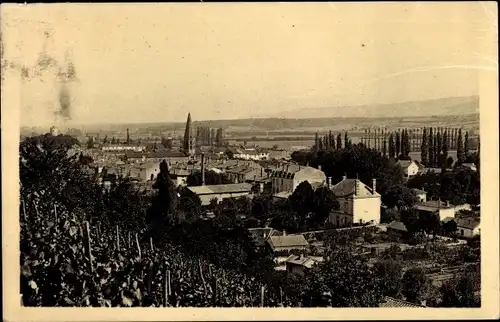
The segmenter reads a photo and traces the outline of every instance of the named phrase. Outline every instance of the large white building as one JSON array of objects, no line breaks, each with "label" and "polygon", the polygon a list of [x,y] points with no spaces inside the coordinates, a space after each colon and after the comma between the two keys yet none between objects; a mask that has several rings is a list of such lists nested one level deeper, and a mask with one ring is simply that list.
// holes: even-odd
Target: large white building
[{"label": "large white building", "polygon": [[330,188],[339,201],[340,209],[331,213],[328,220],[332,225],[337,227],[350,225],[352,223],[371,223],[376,224],[380,223],[381,203],[381,195],[376,190],[376,182],[374,178],[371,188],[358,179],[348,179],[344,176],[343,180]]},{"label": "large white building", "polygon": [[396,163],[403,169],[405,178],[409,178],[413,176],[417,175],[420,170],[420,168],[416,162],[412,160],[400,160]]},{"label": "large white building", "polygon": [[324,172],[319,169],[307,166],[303,166],[291,164],[285,164],[271,172],[271,190],[273,194],[277,194],[281,192],[293,192],[300,183],[307,180],[311,185],[318,183],[326,183],[326,176]]}]

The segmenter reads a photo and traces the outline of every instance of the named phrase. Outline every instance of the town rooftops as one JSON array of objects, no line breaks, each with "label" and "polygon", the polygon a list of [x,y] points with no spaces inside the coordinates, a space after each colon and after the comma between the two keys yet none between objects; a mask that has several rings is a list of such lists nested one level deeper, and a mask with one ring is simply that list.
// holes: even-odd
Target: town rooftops
[{"label": "town rooftops", "polygon": [[189,155],[184,152],[180,151],[173,151],[151,152],[144,152],[126,151],[125,154],[127,158],[153,158],[157,159],[166,158],[184,158],[188,156]]},{"label": "town rooftops", "polygon": [[354,195],[356,192],[356,185],[358,185],[358,189],[356,196],[361,197],[366,197],[375,196],[379,194],[377,192],[373,193],[373,190],[358,179],[346,179],[346,178],[341,181],[332,187],[330,188],[336,197],[346,197]]},{"label": "town rooftops", "polygon": [[219,194],[239,193],[244,192],[251,192],[252,185],[248,183],[238,183],[234,184],[211,185],[197,186],[192,186],[187,188],[198,195]]},{"label": "town rooftops", "polygon": [[299,234],[297,235],[293,235],[275,236],[271,236],[268,240],[269,243],[273,249],[282,248],[305,247],[309,245],[307,241],[303,235]]},{"label": "town rooftops", "polygon": [[284,178],[293,179],[296,173],[303,170],[308,171],[322,171],[320,170],[312,167],[296,165],[297,164],[283,164],[285,165],[278,166],[275,170],[271,172],[271,176],[273,177]]},{"label": "town rooftops", "polygon": [[442,220],[443,223],[447,223],[451,221],[453,221],[456,219],[453,217],[447,217]]},{"label": "town rooftops", "polygon": [[446,203],[440,201],[434,200],[431,201],[427,201],[422,203],[417,204],[415,207],[417,210],[431,212],[435,212],[440,210],[441,209],[446,209],[453,208]]},{"label": "town rooftops", "polygon": [[386,296],[383,301],[383,302],[379,304],[379,307],[390,307],[394,308],[398,307],[403,308],[415,308],[426,307],[421,305],[420,305],[409,302]]},{"label": "town rooftops", "polygon": [[472,230],[476,228],[480,225],[480,221],[478,219],[474,218],[458,218],[457,220],[456,218],[457,226],[457,227],[464,228]]},{"label": "town rooftops", "polygon": [[399,231],[407,232],[407,228],[406,227],[402,222],[398,221],[392,221],[389,225],[385,226],[389,229],[391,229]]}]

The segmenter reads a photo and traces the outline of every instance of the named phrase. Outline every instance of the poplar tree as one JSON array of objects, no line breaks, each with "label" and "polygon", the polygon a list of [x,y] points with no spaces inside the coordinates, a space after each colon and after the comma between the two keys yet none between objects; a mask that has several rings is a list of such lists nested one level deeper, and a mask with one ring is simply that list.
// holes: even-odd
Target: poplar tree
[{"label": "poplar tree", "polygon": [[469,153],[469,140],[468,131],[465,132],[464,145],[464,160],[466,159]]},{"label": "poplar tree", "polygon": [[318,152],[319,148],[319,139],[318,132],[316,132],[315,135],[315,142],[314,149],[316,153]]},{"label": "poplar tree", "polygon": [[325,134],[324,139],[323,137],[325,150],[329,150],[329,144],[330,142],[327,134]]},{"label": "poplar tree", "polygon": [[434,142],[433,129],[431,128],[429,129],[428,144],[428,158],[429,166],[433,167],[435,159],[434,158]]},{"label": "poplar tree", "polygon": [[442,146],[443,158],[445,161],[448,157],[449,140],[448,131],[446,128],[443,134],[442,142]]},{"label": "poplar tree", "polygon": [[396,158],[398,158],[400,154],[401,150],[401,146],[400,133],[398,130],[396,133],[395,142],[395,146]]},{"label": "poplar tree", "polygon": [[437,165],[440,166],[441,166],[441,160],[442,162],[441,155],[442,141],[440,132],[438,131],[436,135],[436,149]]},{"label": "poplar tree", "polygon": [[404,128],[401,132],[400,141],[400,145],[401,155],[405,156],[406,155],[406,151],[405,136],[405,130]]},{"label": "poplar tree", "polygon": [[323,138],[319,138],[319,145],[318,149],[319,151],[323,151],[324,149],[323,142]]},{"label": "poplar tree", "polygon": [[421,149],[421,163],[426,166],[429,164],[428,154],[428,150],[427,131],[425,127],[423,130],[422,136]]},{"label": "poplar tree", "polygon": [[342,142],[341,135],[342,134],[338,133],[337,138],[337,148],[338,150],[342,149]]},{"label": "poplar tree", "polygon": [[387,141],[384,137],[383,142],[383,156],[386,157],[387,155]]},{"label": "poplar tree", "polygon": [[464,148],[463,144],[462,131],[460,128],[458,132],[457,145],[457,162],[459,165],[463,163],[465,159]]},{"label": "poplar tree", "polygon": [[349,141],[347,132],[345,132],[344,141],[345,148],[348,148],[349,146]]},{"label": "poplar tree", "polygon": [[389,136],[389,145],[388,150],[390,159],[391,158],[395,158],[395,151],[396,153],[395,147],[394,136],[392,132]]}]

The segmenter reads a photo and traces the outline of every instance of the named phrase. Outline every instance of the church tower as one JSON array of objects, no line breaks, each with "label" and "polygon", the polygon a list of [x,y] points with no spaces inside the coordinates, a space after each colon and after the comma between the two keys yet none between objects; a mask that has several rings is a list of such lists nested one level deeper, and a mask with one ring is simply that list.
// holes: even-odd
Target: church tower
[{"label": "church tower", "polygon": [[191,116],[188,112],[188,116],[185,129],[183,145],[183,151],[189,154],[190,155],[194,155],[195,153],[195,145],[191,123]]}]

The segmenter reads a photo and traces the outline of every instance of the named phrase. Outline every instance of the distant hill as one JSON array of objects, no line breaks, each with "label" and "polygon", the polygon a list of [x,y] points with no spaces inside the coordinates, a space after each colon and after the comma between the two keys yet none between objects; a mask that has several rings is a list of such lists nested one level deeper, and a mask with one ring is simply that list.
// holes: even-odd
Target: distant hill
[{"label": "distant hill", "polygon": [[268,115],[268,117],[289,118],[292,114],[294,119],[307,118],[311,118],[311,114],[316,118],[349,117],[418,117],[441,116],[469,114],[479,113],[479,96],[471,96],[469,97],[452,97],[429,100],[413,101],[399,103],[355,106],[319,107],[311,108],[304,108],[288,111],[282,111],[278,113]]}]

